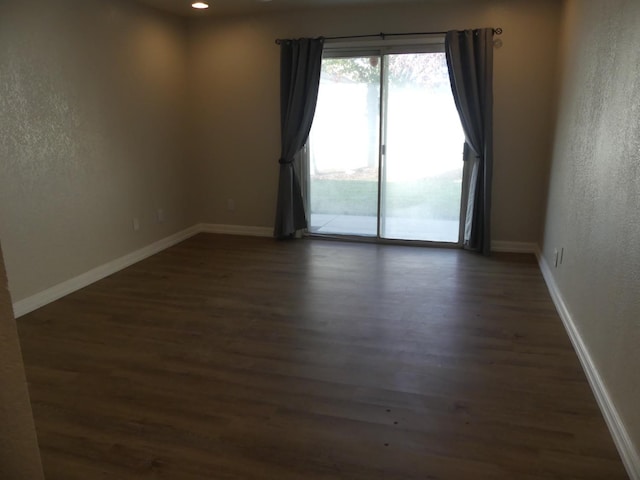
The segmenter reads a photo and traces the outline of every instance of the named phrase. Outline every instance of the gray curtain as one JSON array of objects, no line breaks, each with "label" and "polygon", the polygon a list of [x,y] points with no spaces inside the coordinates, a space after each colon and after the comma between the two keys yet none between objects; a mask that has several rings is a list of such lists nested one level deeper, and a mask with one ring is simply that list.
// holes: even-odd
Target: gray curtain
[{"label": "gray curtain", "polygon": [[278,238],[294,237],[296,231],[307,227],[302,195],[299,180],[294,168],[294,157],[302,148],[307,140],[311,127],[315,111],[320,79],[323,39],[281,40],[281,77],[280,81],[281,109],[281,146],[279,182],[274,236]]},{"label": "gray curtain", "polygon": [[493,128],[492,124],[493,100],[493,29],[479,29],[447,32],[445,40],[445,49],[451,84],[454,97],[466,138],[464,153],[465,161],[469,161],[467,216],[464,232],[464,248],[490,255],[490,224],[493,157]]}]

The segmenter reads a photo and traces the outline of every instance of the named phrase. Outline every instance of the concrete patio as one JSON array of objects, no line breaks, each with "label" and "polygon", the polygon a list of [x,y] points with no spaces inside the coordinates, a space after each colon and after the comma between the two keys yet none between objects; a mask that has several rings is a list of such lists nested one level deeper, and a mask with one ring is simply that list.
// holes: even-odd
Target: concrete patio
[{"label": "concrete patio", "polygon": [[[392,239],[458,243],[459,223],[455,220],[420,219],[397,217],[385,219],[381,234],[381,238]],[[373,216],[343,215],[335,214],[311,214],[309,231],[318,234],[350,235],[375,237],[377,232],[377,218]]]}]

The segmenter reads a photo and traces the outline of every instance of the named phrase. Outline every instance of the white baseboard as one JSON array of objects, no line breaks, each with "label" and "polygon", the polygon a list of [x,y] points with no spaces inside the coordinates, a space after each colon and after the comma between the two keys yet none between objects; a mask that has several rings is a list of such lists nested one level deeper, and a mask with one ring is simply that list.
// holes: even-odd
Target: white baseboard
[{"label": "white baseboard", "polygon": [[198,226],[196,225],[153,243],[147,246],[92,269],[86,272],[24,299],[13,303],[14,316],[18,318],[60,298],[74,292],[146,258],[170,247],[200,232]]},{"label": "white baseboard", "polygon": [[[19,301],[13,303],[14,315],[18,318],[62,297],[80,289],[176,244],[200,232],[234,235],[266,237],[271,237],[273,233],[272,228],[266,227],[200,223],[133,252],[116,259]],[[492,250],[499,252],[521,252],[530,253],[536,250],[535,244],[516,242],[504,242],[498,241],[492,243]]]},{"label": "white baseboard", "polygon": [[198,225],[199,230],[200,232],[247,236],[269,237],[273,236],[273,228],[269,227],[244,226],[238,225],[210,224],[204,223]]},{"label": "white baseboard", "polygon": [[205,224],[198,224],[109,262],[19,301],[13,303],[14,316],[18,318],[67,295],[134,264],[146,258],[181,242],[201,232],[234,235],[268,237],[272,236],[272,229],[268,227],[258,227],[233,225]]},{"label": "white baseboard", "polygon": [[631,480],[640,480],[640,454],[633,443],[600,375],[560,292],[548,264],[537,247],[536,254],[541,271],[553,301],[580,361],[589,383],[629,476]]},{"label": "white baseboard", "polygon": [[537,244],[533,243],[522,242],[500,241],[491,241],[491,251],[495,252],[508,253],[533,253],[535,254],[538,249]]}]

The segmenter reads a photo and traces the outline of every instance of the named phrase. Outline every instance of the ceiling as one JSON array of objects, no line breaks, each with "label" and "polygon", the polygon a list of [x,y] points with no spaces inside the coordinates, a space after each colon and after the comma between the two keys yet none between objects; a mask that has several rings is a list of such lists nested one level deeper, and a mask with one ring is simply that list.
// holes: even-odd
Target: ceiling
[{"label": "ceiling", "polygon": [[[164,11],[183,16],[217,16],[221,15],[255,13],[327,6],[374,4],[405,3],[413,0],[209,0],[210,9],[204,10],[196,10],[191,7],[192,0],[136,0],[140,2]],[[430,0],[434,2],[443,0]]]}]

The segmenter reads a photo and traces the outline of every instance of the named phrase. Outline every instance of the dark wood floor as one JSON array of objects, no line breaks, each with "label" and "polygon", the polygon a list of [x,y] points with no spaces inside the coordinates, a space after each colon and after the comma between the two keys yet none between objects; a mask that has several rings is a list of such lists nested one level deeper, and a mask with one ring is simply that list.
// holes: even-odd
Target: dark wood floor
[{"label": "dark wood floor", "polygon": [[18,320],[37,429],[47,480],[140,479],[362,479],[619,479],[628,478],[532,256],[499,256],[488,259],[460,251],[305,240],[291,242],[202,234]]}]

